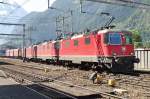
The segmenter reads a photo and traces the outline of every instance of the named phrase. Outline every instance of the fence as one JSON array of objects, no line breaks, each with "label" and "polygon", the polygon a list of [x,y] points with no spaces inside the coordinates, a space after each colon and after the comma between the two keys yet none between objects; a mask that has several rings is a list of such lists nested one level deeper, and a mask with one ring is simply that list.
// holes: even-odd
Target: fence
[{"label": "fence", "polygon": [[150,49],[136,49],[135,52],[135,56],[139,58],[140,59],[140,63],[136,64],[135,65],[135,70],[143,70],[150,71]]}]

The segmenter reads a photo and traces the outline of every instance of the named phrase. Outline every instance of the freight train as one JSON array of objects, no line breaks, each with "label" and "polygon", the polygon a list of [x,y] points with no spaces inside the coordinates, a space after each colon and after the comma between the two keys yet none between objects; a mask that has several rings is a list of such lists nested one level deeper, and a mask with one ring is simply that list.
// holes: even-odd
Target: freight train
[{"label": "freight train", "polygon": [[56,64],[67,65],[78,64],[82,67],[88,68],[87,67],[106,69],[110,70],[114,72],[129,72],[133,71],[134,67],[134,63],[138,63],[139,59],[135,57],[134,52],[134,46],[132,40],[132,33],[128,31],[110,29],[106,29],[104,30],[98,30],[88,33],[89,34],[83,33],[67,37],[62,39],[51,41],[44,42],[40,44],[30,46],[25,48],[24,51],[24,58],[23,55],[23,49],[10,49],[6,50],[6,56],[9,57],[15,57],[15,58],[19,57],[29,61],[44,61],[51,64]]}]

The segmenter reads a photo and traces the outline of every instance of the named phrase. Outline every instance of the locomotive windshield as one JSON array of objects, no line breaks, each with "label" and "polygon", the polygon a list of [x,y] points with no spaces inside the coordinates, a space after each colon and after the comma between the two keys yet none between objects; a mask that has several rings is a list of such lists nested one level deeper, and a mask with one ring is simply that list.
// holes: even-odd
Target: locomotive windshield
[{"label": "locomotive windshield", "polygon": [[121,35],[118,33],[109,33],[105,34],[105,42],[106,44],[119,45],[121,44]]},{"label": "locomotive windshield", "polygon": [[118,44],[116,45],[121,44],[121,35],[118,33],[110,33],[109,36],[109,44]]},{"label": "locomotive windshield", "polygon": [[[105,44],[116,45],[121,45],[122,43],[127,44],[132,44],[132,37],[130,33],[121,33],[115,32],[117,33],[106,33],[105,35],[105,39],[104,40]],[[124,37],[124,41],[123,39]],[[122,40],[123,40],[123,41],[122,42]]]}]

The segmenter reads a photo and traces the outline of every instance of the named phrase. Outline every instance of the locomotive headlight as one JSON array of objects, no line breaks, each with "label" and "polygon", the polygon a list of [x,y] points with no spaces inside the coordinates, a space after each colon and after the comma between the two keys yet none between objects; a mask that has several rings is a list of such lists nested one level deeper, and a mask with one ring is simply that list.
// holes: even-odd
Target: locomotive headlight
[{"label": "locomotive headlight", "polygon": [[122,47],[122,51],[125,52],[126,51],[126,47]]},{"label": "locomotive headlight", "polygon": [[114,53],[111,55],[115,56],[118,54]]},{"label": "locomotive headlight", "polygon": [[132,53],[131,51],[130,55],[134,55],[133,51]]}]

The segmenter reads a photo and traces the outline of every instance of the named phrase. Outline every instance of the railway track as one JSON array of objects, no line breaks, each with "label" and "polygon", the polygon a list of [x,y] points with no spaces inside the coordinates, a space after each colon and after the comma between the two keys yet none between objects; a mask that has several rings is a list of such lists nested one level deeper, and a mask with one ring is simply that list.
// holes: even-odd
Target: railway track
[{"label": "railway track", "polygon": [[[78,99],[78,98],[74,96],[67,93],[65,93],[56,89],[54,89],[50,87],[44,85],[40,83],[37,83],[44,80],[40,78],[35,77],[37,78],[34,77],[34,81],[32,76],[32,81],[29,77],[31,76],[30,75],[26,75],[22,73],[11,70],[8,70],[7,68],[7,72],[5,71],[7,75],[13,78],[22,85],[27,88],[33,90],[33,91],[38,93],[47,99],[57,99],[61,98],[62,99],[67,99],[65,98],[70,99]],[[25,77],[23,76],[27,76],[28,78],[28,79]]]},{"label": "railway track", "polygon": [[[117,81],[118,85],[115,87],[118,88],[129,90],[132,89],[138,90],[141,93],[145,94],[146,92],[146,96],[150,97],[149,96],[150,90],[150,83],[149,85],[150,79],[149,80],[150,75],[148,74],[141,74],[138,76],[125,75],[121,74],[121,75],[119,74],[115,75],[112,77],[106,77],[109,75],[105,74],[106,78],[104,79],[106,83],[106,81],[110,78],[119,79],[121,80]],[[75,81],[76,78],[75,78],[78,74],[78,78],[76,79],[79,79],[83,81],[84,79],[83,86],[87,84],[84,84],[85,83],[89,81],[87,77],[83,77],[83,74],[85,73],[81,73],[81,77],[79,76],[80,70],[77,72],[68,71],[61,74],[60,73],[60,72],[57,73],[61,75],[58,75],[56,73],[55,71],[55,75],[57,75],[57,76],[53,77],[46,74],[37,74],[38,71],[39,73],[39,71],[43,72],[46,67],[42,66],[44,67],[39,66],[38,68],[37,64],[32,65],[28,64],[23,64],[23,66],[18,62],[14,62],[15,66],[17,66],[17,69],[20,71],[25,71],[23,70],[27,69],[27,71],[31,71],[31,69],[37,70],[37,72],[35,72],[32,71],[30,74],[33,74],[35,77],[39,75],[41,76],[39,77],[43,76],[42,78],[52,78],[47,80],[54,81],[56,82],[58,80],[63,82],[65,82],[61,80],[63,79],[61,78],[66,77],[69,75],[70,78],[70,74],[71,75],[73,79],[70,80]],[[50,71],[51,73],[51,70],[52,69],[48,68]],[[81,72],[85,72],[87,71],[83,71]],[[75,85],[77,84],[73,82]],[[98,92],[97,90],[94,92]],[[47,79],[46,79],[45,79],[46,82]],[[18,68],[23,68],[21,69]],[[68,74],[66,75],[63,74]],[[78,85],[81,86],[82,86],[82,85]],[[10,61],[9,63],[11,63]],[[55,67],[54,65],[53,67]],[[36,73],[36,74],[35,74],[33,73]],[[70,86],[72,86],[71,84]],[[98,86],[97,87],[98,89]]]},{"label": "railway track", "polygon": [[[131,93],[134,93],[133,96],[140,97],[142,97],[139,99],[149,99],[150,97],[150,79],[146,79],[150,77],[150,76],[148,73],[147,76],[140,75],[138,76],[124,75],[119,76],[121,77],[115,77],[117,78],[113,77],[116,79],[122,79],[119,81],[117,81],[117,85],[115,86],[119,86],[117,87],[121,89],[125,89],[127,90]],[[133,99],[132,97],[131,99]]]},{"label": "railway track", "polygon": [[[41,74],[44,74],[44,76],[51,76],[49,77],[56,75],[58,76],[54,77],[54,78],[58,79],[63,77],[66,76],[70,76],[75,79],[78,80],[79,80],[79,79],[83,81],[83,79],[85,83],[88,82],[89,82],[88,77],[87,75],[93,72],[91,71],[87,71],[86,73],[80,70],[82,72],[76,72],[78,73],[74,72],[79,70],[78,69],[74,69],[68,70],[68,68],[61,66],[51,66],[51,64],[48,68],[48,66],[41,66],[40,64],[40,67],[37,63],[33,64],[23,63],[23,64],[18,62],[8,61],[4,59],[3,58],[4,62],[6,62],[12,64],[19,67],[16,69],[21,68],[27,69],[25,68],[31,69],[38,70],[34,72],[37,72]],[[45,73],[45,69],[49,72],[53,72],[55,74],[53,75],[48,75],[48,73]],[[63,73],[59,72],[59,70],[60,68],[62,72],[63,70]],[[78,75],[78,77],[75,76]],[[74,70],[76,71],[71,71]]]},{"label": "railway track", "polygon": [[[5,67],[1,68],[8,73],[7,74],[14,78],[16,79],[16,78],[17,77],[17,79],[19,78],[22,78],[20,79],[22,83],[23,82],[27,80],[34,83],[34,85],[36,85],[38,89],[39,87],[37,86],[43,86],[43,82],[46,83],[54,83],[55,81],[55,84],[60,84],[62,87],[62,84],[66,86],[70,86],[75,87],[79,89],[85,90],[86,91],[84,92],[89,91],[97,93],[98,96],[99,94],[99,97],[107,99],[123,99],[123,97],[118,96],[107,93],[104,93],[100,92],[90,89],[86,88],[76,85],[74,85],[70,83],[68,83],[61,81],[50,78],[45,77],[40,75],[37,75],[32,73],[26,72],[22,72],[22,71],[20,72],[16,70],[14,70],[11,68],[12,69],[8,68],[3,68]],[[20,77],[16,76],[17,75],[19,74],[19,76]],[[76,98],[81,98],[79,97],[75,97]],[[16,75],[15,76],[11,76],[14,75]],[[47,85],[46,87],[48,87]],[[70,98],[70,95],[69,96]],[[74,97],[73,98],[74,99]]]},{"label": "railway track", "polygon": [[[139,86],[144,88],[148,88],[150,92],[150,83],[149,83],[150,82],[150,79],[149,80],[147,78],[149,78],[150,77],[150,75],[146,77],[144,76],[143,77],[140,77],[140,76],[131,76],[129,75],[129,76],[127,76],[126,78],[122,77],[123,80],[120,83],[122,83],[122,82],[126,84],[135,85],[135,86]],[[146,79],[147,79],[147,80]]]},{"label": "railway track", "polygon": [[[18,66],[26,67],[27,68],[31,68],[39,70],[49,69],[43,66],[35,66],[35,64],[33,65],[27,63],[14,61],[15,60],[9,60],[8,62],[8,60],[4,58],[5,59],[1,58],[0,59],[1,60],[4,62]],[[36,65],[38,65],[37,63]]]}]

